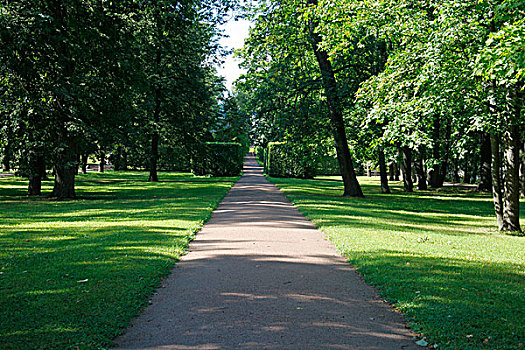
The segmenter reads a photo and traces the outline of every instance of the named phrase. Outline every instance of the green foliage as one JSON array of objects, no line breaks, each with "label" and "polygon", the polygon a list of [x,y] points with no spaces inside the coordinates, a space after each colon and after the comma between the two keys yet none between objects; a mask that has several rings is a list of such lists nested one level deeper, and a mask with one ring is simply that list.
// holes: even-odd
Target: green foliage
[{"label": "green foliage", "polygon": [[[148,303],[148,299],[182,254],[195,233],[210,216],[212,211],[234,183],[235,178],[218,178],[212,182],[204,178],[197,178],[188,173],[161,173],[159,183],[146,183],[147,174],[142,172],[109,172],[103,174],[93,173],[78,176],[78,194],[82,199],[75,201],[28,200],[25,194],[26,180],[19,178],[0,178],[0,185],[0,293],[1,297],[0,318],[0,348],[16,350],[25,349],[106,349],[111,347],[113,339],[120,334]],[[52,182],[44,181],[44,192],[51,192]]]},{"label": "green foliage", "polygon": [[192,160],[192,172],[196,175],[229,176],[238,176],[242,171],[244,161],[245,149],[240,143],[226,142],[207,142],[202,146],[200,151],[195,154]]},{"label": "green foliage", "polygon": [[280,177],[314,178],[315,174],[315,157],[312,151],[312,147],[307,145],[295,144],[291,142],[270,142],[268,146],[266,161],[266,172],[269,176]]},{"label": "green foliage", "polygon": [[266,156],[267,148],[260,146],[256,146],[255,149],[255,153],[256,159],[258,162],[260,164],[264,166],[265,166],[266,162]]},{"label": "green foliage", "polygon": [[[494,230],[495,223],[490,195],[449,189],[436,192],[427,191],[409,194],[403,192],[399,182],[391,185],[392,195],[383,196],[377,179],[364,177],[360,179],[366,199],[341,197],[341,182],[331,176],[314,180],[284,179],[272,179],[301,212],[326,234],[339,250],[358,270],[365,280],[377,288],[382,296],[405,314],[413,331],[424,335],[428,343],[444,350],[465,349],[519,349],[525,338],[524,310],[525,300],[524,276],[525,246],[524,237],[506,235]],[[525,212],[522,208],[521,217],[525,217]]]},{"label": "green foliage", "polygon": [[341,175],[340,167],[336,155],[324,154],[317,157],[316,168],[316,175]]}]

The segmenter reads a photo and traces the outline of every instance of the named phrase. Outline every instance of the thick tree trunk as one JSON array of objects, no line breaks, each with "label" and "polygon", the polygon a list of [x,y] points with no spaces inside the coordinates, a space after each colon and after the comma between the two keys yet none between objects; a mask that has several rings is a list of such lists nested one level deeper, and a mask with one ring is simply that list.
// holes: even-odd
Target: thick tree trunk
[{"label": "thick tree trunk", "polygon": [[151,155],[150,164],[149,169],[150,167],[150,172],[148,181],[151,182],[158,182],[157,164],[158,162],[158,151],[159,137],[158,132],[154,131],[152,135],[151,142]]},{"label": "thick tree trunk", "polygon": [[381,190],[383,194],[390,194],[391,192],[389,188],[387,170],[384,151],[383,147],[378,149],[379,163],[380,172],[381,186]]},{"label": "thick tree trunk", "polygon": [[443,183],[440,183],[441,164],[436,162],[440,160],[440,152],[439,145],[441,122],[439,115],[434,116],[432,134],[433,144],[432,153],[432,157],[434,161],[434,164],[428,175],[428,182],[432,188],[437,188],[442,187]]},{"label": "thick tree trunk", "polygon": [[127,154],[126,148],[124,147],[121,148],[120,161],[120,170],[122,170],[124,171],[128,169]]},{"label": "thick tree trunk", "polygon": [[100,151],[99,154],[100,159],[99,166],[99,172],[102,173],[104,172],[105,168],[106,161],[105,158],[106,156],[104,152],[102,151]]},{"label": "thick tree trunk", "polygon": [[121,145],[119,145],[116,150],[114,154],[113,166],[115,171],[119,171],[126,170],[127,168],[127,164],[126,153],[125,148]]},{"label": "thick tree trunk", "polygon": [[503,227],[503,209],[501,172],[501,164],[500,155],[498,135],[490,134],[491,150],[492,157],[491,158],[491,165],[492,187],[493,196],[494,204],[494,208],[496,216],[498,228],[501,230]]},{"label": "thick tree trunk", "polygon": [[89,155],[87,154],[82,154],[81,157],[81,164],[82,172],[83,174],[87,174],[87,167],[88,159]]},{"label": "thick tree trunk", "polygon": [[413,192],[413,183],[411,175],[412,173],[412,152],[410,148],[406,147],[402,147],[403,158],[403,162],[402,171],[404,188],[405,192]]},{"label": "thick tree trunk", "polygon": [[11,169],[11,164],[10,153],[9,144],[7,144],[4,149],[4,152],[2,160],[2,170],[6,172],[10,171]]},{"label": "thick tree trunk", "polygon": [[521,115],[521,109],[509,95],[507,101],[511,113],[515,113],[510,121],[510,125],[506,126],[504,133],[504,142],[505,148],[504,152],[505,168],[505,176],[504,181],[505,187],[503,205],[504,203],[503,216],[503,223],[502,230],[507,231],[521,231],[519,217],[519,208],[520,204],[519,199],[520,194],[519,177],[519,155],[521,143],[520,132],[520,128],[518,122]]},{"label": "thick tree trunk", "polygon": [[[330,122],[335,143],[335,147],[344,185],[344,196],[364,197],[356,176],[351,157],[348,145],[341,104],[334,72],[327,53],[319,49],[319,45],[322,40],[321,36],[315,31],[317,24],[312,18],[309,22],[309,36],[311,45],[319,66],[322,78],[322,82],[328,106]],[[308,0],[309,6],[317,6],[317,0]]]},{"label": "thick tree trunk", "polygon": [[427,190],[428,188],[426,178],[426,174],[424,164],[424,153],[421,149],[418,153],[417,161],[415,163],[415,168],[417,175],[417,179],[418,189],[421,190]]},{"label": "thick tree trunk", "polygon": [[45,160],[43,155],[37,155],[34,160],[30,164],[30,170],[28,190],[28,196],[40,196],[41,194],[42,183],[43,175],[45,175]]},{"label": "thick tree trunk", "polygon": [[525,142],[522,142],[521,147],[520,169],[520,178],[521,192],[521,196],[525,198]]},{"label": "thick tree trunk", "polygon": [[394,166],[395,168],[395,164],[394,162],[390,164],[389,169],[389,179],[390,181],[394,181],[395,179],[395,171]]},{"label": "thick tree trunk", "polygon": [[490,191],[492,188],[491,165],[491,148],[490,135],[486,132],[481,133],[480,158],[480,180],[477,187],[478,191]]},{"label": "thick tree trunk", "polygon": [[[158,129],[159,127],[161,103],[161,90],[159,85],[155,89],[155,106],[153,118],[154,123],[151,138],[151,149],[149,167],[149,175],[148,182],[158,182],[157,166],[158,164],[158,154],[159,138],[160,138]],[[160,49],[157,49],[156,57],[156,61],[157,67],[160,67],[161,61],[161,53]]]},{"label": "thick tree trunk", "polygon": [[400,181],[400,168],[397,162],[395,163],[394,164],[394,168],[395,172],[394,179],[396,181]]},{"label": "thick tree trunk", "polygon": [[59,198],[59,199],[74,198],[76,197],[75,190],[76,160],[76,155],[69,150],[65,150],[61,156],[59,160],[60,163],[55,165],[55,179],[53,191],[51,196]]},{"label": "thick tree trunk", "polygon": [[28,192],[28,196],[40,196],[41,194],[42,183],[42,179],[40,175],[34,175],[36,176],[31,176],[29,179]]}]

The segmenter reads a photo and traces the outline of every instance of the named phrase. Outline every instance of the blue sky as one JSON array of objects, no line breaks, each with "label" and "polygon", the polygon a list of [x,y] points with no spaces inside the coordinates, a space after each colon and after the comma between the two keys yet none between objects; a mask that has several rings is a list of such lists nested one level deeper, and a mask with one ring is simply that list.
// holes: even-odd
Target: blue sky
[{"label": "blue sky", "polygon": [[[248,35],[248,31],[250,22],[245,20],[239,19],[237,22],[232,19],[222,27],[224,28],[225,34],[229,36],[228,38],[222,38],[220,42],[226,49],[238,49],[242,47],[245,39]],[[218,74],[226,78],[226,86],[231,92],[232,83],[244,72],[238,67],[239,60],[234,59],[232,54],[225,57],[225,62],[222,67],[218,67]]]}]

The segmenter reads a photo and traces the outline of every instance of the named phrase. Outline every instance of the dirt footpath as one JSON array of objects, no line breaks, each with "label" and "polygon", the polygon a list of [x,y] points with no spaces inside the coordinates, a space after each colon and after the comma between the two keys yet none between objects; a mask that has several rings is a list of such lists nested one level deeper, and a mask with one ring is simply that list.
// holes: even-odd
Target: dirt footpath
[{"label": "dirt footpath", "polygon": [[126,334],[115,340],[121,349],[383,349],[422,349],[415,345],[409,331],[404,327],[402,318],[380,299],[374,289],[364,283],[315,226],[305,219],[275,186],[267,181],[253,157],[247,157],[243,177],[237,182],[191,245],[190,251],[176,267],[143,314],[133,321]]}]

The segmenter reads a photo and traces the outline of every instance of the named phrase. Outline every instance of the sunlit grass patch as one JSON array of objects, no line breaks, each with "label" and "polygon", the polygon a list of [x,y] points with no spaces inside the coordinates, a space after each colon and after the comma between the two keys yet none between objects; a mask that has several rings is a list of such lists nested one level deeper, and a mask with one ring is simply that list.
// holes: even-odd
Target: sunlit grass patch
[{"label": "sunlit grass patch", "polygon": [[393,195],[381,195],[378,178],[360,178],[366,198],[342,198],[342,182],[335,177],[322,177],[314,180],[272,179],[311,221],[327,234],[340,252],[357,268],[367,282],[377,287],[383,297],[405,313],[411,327],[431,344],[438,344],[440,349],[520,349],[525,341],[525,237],[507,235],[497,231],[491,196],[462,189],[446,188],[440,190],[404,193],[400,183],[393,183]]},{"label": "sunlit grass patch", "polygon": [[[107,172],[103,174],[95,173],[77,176],[77,193],[80,199],[71,201],[48,200],[45,196],[31,200],[25,196],[27,181],[19,178],[0,178],[0,296],[0,349],[49,349],[102,348],[111,345],[111,341],[147,303],[148,298],[180,257],[195,233],[210,216],[211,212],[233,184],[235,178],[196,178],[186,173],[160,173],[160,183],[147,183],[147,174],[140,172]],[[52,181],[45,181],[43,189],[45,194],[51,191]]]}]

